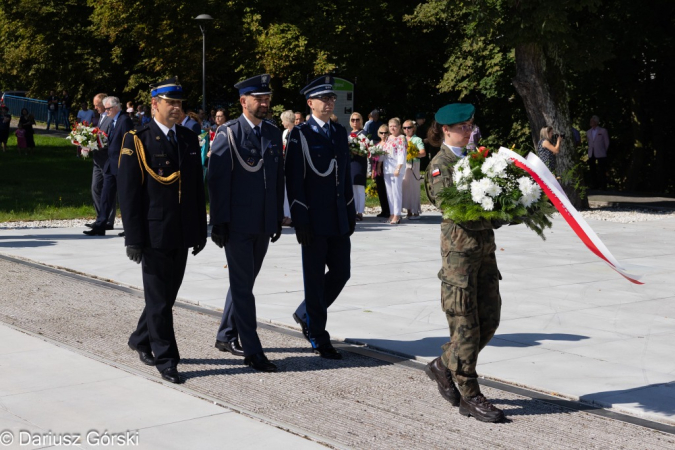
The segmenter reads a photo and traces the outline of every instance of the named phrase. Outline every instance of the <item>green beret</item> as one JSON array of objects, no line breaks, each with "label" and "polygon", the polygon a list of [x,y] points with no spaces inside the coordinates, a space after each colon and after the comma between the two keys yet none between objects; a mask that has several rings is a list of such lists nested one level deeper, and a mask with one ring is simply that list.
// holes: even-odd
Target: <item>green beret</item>
[{"label": "green beret", "polygon": [[471,120],[474,116],[475,112],[475,108],[472,104],[458,103],[452,103],[454,104],[449,104],[441,108],[436,112],[435,117],[436,122],[442,125],[451,125]]}]

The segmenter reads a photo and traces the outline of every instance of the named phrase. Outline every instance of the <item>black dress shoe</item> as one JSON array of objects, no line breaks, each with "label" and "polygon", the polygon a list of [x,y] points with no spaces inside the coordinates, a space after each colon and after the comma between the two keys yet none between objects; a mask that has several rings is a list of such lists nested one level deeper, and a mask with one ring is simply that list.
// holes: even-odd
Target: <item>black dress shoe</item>
[{"label": "black dress shoe", "polygon": [[302,333],[307,341],[311,343],[311,341],[309,337],[309,331],[306,322],[305,322],[295,313],[294,312],[292,316],[296,323],[301,326]]},{"label": "black dress shoe", "polygon": [[251,356],[247,356],[244,360],[245,364],[251,367],[256,370],[264,372],[277,372],[277,366],[268,360],[264,353],[260,352]]},{"label": "black dress shoe", "polygon": [[118,236],[123,237],[125,236],[125,232],[122,232],[118,234]]},{"label": "black dress shoe", "polygon": [[327,343],[316,348],[314,348],[314,353],[319,354],[322,358],[334,360],[339,360],[343,358],[342,354],[337,351],[332,345],[331,343]]},{"label": "black dress shoe", "polygon": [[140,361],[147,365],[151,366],[155,366],[155,361],[154,357],[151,352],[143,351],[145,350],[140,350],[129,344],[130,348],[138,353]]},{"label": "black dress shoe", "polygon": [[493,405],[481,394],[467,398],[461,397],[459,409],[459,413],[467,417],[472,416],[480,421],[493,423],[502,421],[504,417],[503,411],[497,408]]},{"label": "black dress shoe", "polygon": [[84,234],[90,236],[105,236],[105,229],[101,228],[96,228],[92,227],[92,229],[83,231]]},{"label": "black dress shoe", "polygon": [[454,406],[459,406],[461,396],[457,388],[452,380],[451,372],[442,364],[440,356],[435,359],[425,367],[425,372],[428,376],[431,379],[437,383],[439,392],[442,396]]},{"label": "black dress shoe", "polygon": [[244,356],[244,351],[237,339],[227,342],[217,340],[215,344],[215,348],[219,349],[219,350],[224,352],[228,352],[236,356]]},{"label": "black dress shoe", "polygon": [[86,222],[85,227],[92,228],[93,228],[93,227],[95,223],[96,222],[91,222],[93,223],[87,223]]},{"label": "black dress shoe", "polygon": [[381,218],[387,218],[391,215],[387,214],[381,213],[376,216],[376,217]]},{"label": "black dress shoe", "polygon": [[160,372],[162,378],[165,380],[175,384],[181,384],[182,380],[178,371],[176,367],[168,367]]},{"label": "black dress shoe", "polygon": [[106,225],[105,228],[105,230],[114,230],[114,225]]}]

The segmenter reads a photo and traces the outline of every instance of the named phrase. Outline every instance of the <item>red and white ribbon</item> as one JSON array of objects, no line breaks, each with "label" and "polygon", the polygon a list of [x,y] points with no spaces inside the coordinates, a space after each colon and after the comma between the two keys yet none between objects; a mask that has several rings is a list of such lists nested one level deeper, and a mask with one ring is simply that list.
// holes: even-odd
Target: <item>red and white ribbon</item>
[{"label": "red and white ribbon", "polygon": [[534,153],[529,153],[527,159],[504,147],[500,147],[499,153],[513,161],[515,165],[529,173],[542,189],[562,216],[585,245],[595,254],[603,260],[613,269],[628,280],[636,284],[644,284],[638,280],[642,277],[627,273],[610,252],[577,210],[572,205],[555,177],[538,157]]}]

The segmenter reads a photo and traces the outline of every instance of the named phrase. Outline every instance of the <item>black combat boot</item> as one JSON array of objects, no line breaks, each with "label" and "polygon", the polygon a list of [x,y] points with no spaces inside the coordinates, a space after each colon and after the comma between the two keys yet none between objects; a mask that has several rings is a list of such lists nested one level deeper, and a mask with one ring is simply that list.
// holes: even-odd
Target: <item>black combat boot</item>
[{"label": "black combat boot", "polygon": [[461,397],[459,408],[459,413],[467,417],[472,416],[478,420],[484,422],[498,422],[504,420],[504,413],[489,402],[481,393],[472,397]]},{"label": "black combat boot", "polygon": [[451,373],[442,363],[440,356],[426,366],[425,371],[429,378],[437,382],[439,393],[454,406],[459,406],[460,402],[460,394],[452,380]]}]

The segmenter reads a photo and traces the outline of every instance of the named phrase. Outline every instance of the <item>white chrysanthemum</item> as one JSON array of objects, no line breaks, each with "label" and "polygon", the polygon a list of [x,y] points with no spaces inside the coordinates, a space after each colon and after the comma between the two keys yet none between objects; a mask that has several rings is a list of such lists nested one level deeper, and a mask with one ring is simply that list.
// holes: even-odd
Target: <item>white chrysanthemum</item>
[{"label": "white chrysanthemum", "polygon": [[481,206],[484,210],[488,211],[492,211],[494,208],[494,202],[492,198],[485,196],[481,202]]},{"label": "white chrysanthemum", "polygon": [[481,167],[482,172],[489,177],[493,178],[495,177],[504,178],[507,176],[506,169],[508,165],[508,161],[504,156],[497,154],[493,154],[484,161]]},{"label": "white chrysanthemum", "polygon": [[518,182],[519,188],[523,196],[518,200],[523,206],[528,207],[530,206],[540,198],[541,194],[541,189],[531,178],[527,177],[521,177],[517,180]]},{"label": "white chrysanthemum", "polygon": [[461,191],[465,191],[469,189],[469,184],[467,183],[463,183],[461,184],[457,184],[456,186],[457,190]]},{"label": "white chrysanthemum", "polygon": [[483,186],[480,181],[473,180],[470,185],[472,200],[476,203],[480,204],[485,196],[485,191]]}]

